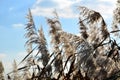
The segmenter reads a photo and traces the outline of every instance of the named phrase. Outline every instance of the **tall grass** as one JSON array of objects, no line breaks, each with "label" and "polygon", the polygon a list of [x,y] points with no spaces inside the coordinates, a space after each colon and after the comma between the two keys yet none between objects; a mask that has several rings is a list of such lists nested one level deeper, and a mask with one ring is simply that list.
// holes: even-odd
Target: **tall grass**
[{"label": "tall grass", "polygon": [[[49,34],[51,38],[51,42],[50,45],[52,49],[51,50],[50,52],[48,49],[47,44],[42,27],[37,31],[36,27],[35,26],[31,11],[29,9],[29,12],[27,16],[28,22],[25,28],[26,29],[26,33],[25,35],[28,40],[27,40],[26,44],[28,55],[27,53],[26,57],[21,60],[20,64],[25,63],[23,67],[19,68],[20,67],[15,65],[17,64],[14,61],[14,70],[10,73],[8,73],[9,77],[9,79],[13,80],[18,80],[16,74],[18,74],[20,79],[23,80],[115,80],[120,79],[120,58],[119,54],[120,47],[118,43],[115,39],[114,36],[111,37],[112,34],[117,33],[120,31],[118,27],[120,24],[120,13],[119,15],[120,10],[120,6],[117,6],[117,7],[114,12],[113,26],[111,27],[117,28],[112,30],[114,31],[108,31],[107,25],[104,20],[100,13],[93,10],[89,9],[86,7],[79,7],[78,10],[80,11],[79,18],[79,22],[80,36],[66,32],[62,29],[62,25],[60,22],[59,17],[56,11],[52,14],[56,15],[52,18],[46,18],[46,20],[49,26]],[[34,55],[32,55],[33,53],[35,49],[38,52]],[[120,4],[120,1],[118,0],[117,4]],[[12,74],[14,74],[13,77],[12,78]]]}]

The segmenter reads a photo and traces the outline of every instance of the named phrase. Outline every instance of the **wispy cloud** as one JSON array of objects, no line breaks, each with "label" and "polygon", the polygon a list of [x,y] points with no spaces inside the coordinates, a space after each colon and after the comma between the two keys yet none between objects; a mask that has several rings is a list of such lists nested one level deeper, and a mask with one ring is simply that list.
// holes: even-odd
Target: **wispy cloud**
[{"label": "wispy cloud", "polygon": [[73,5],[76,4],[82,0],[73,0],[75,1],[71,0],[53,0],[49,1],[52,2],[48,4],[56,4],[50,7],[44,7],[40,5],[37,5],[43,2],[42,0],[38,1],[40,0],[37,0],[35,4],[33,6],[32,11],[33,15],[38,16],[52,16],[52,12],[56,9],[58,13],[59,16],[65,18],[75,18],[77,14],[75,13],[74,13],[73,9]]},{"label": "wispy cloud", "polygon": [[96,10],[98,10],[105,18],[109,18],[112,17],[113,11],[115,9],[117,0],[98,0],[100,4],[97,5]]},{"label": "wispy cloud", "polygon": [[113,13],[113,11],[115,7],[115,6],[112,5],[112,8],[111,5],[99,4],[98,4],[95,9],[96,11],[100,12],[102,16],[106,19],[107,18],[111,18]]},{"label": "wispy cloud", "polygon": [[93,3],[93,2],[92,0],[88,1],[80,0],[52,0],[48,1],[51,2],[48,4],[52,4],[54,3],[55,5],[47,7],[44,7],[39,4],[41,4],[45,1],[41,0],[37,0],[32,9],[32,11],[33,15],[38,16],[52,16],[52,12],[53,12],[55,8],[57,11],[59,16],[63,18],[76,18],[78,15],[78,13],[76,14],[73,9],[75,9],[75,6],[79,6],[77,5],[82,6],[80,5],[86,6],[99,12],[103,15],[104,18],[107,18],[112,15],[114,9],[116,4],[115,4],[117,0],[100,0],[94,1],[97,3]]},{"label": "wispy cloud", "polygon": [[43,0],[36,0],[36,1],[35,5],[39,5]]},{"label": "wispy cloud", "polygon": [[110,3],[115,4],[117,0],[97,0],[100,2],[106,2]]},{"label": "wispy cloud", "polygon": [[[114,10],[116,6],[115,2],[116,4],[116,0],[97,0],[92,3],[92,0],[88,1],[84,1],[82,0],[83,4],[80,5],[85,6],[98,12],[106,19],[108,19],[112,18],[113,10]],[[84,3],[85,3],[85,4],[84,5]]]},{"label": "wispy cloud", "polygon": [[18,24],[13,24],[12,27],[15,28],[23,28],[25,25],[21,23],[16,23]]},{"label": "wispy cloud", "polygon": [[75,1],[71,0],[53,0],[54,4],[55,2],[57,6],[56,7],[57,10],[60,17],[69,18],[73,18],[77,17],[78,14],[75,13],[73,9],[75,8],[73,8],[76,3],[77,6],[77,2],[78,3],[82,0],[73,0]]},{"label": "wispy cloud", "polygon": [[81,0],[51,0],[58,5],[55,7],[58,7],[60,9],[70,8],[75,4],[79,3]]},{"label": "wispy cloud", "polygon": [[38,16],[47,16],[45,17],[50,16],[51,16],[54,9],[52,8],[46,8],[37,6],[31,10],[33,15]]}]

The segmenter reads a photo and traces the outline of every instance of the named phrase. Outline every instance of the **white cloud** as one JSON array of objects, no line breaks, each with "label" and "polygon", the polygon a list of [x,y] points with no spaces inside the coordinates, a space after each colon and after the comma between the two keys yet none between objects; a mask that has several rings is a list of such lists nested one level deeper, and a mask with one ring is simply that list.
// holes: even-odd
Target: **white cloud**
[{"label": "white cloud", "polygon": [[49,1],[49,5],[50,4],[54,3],[55,5],[47,7],[44,7],[39,4],[41,3],[42,5],[43,0],[37,0],[33,6],[32,11],[33,15],[38,16],[43,16],[47,17],[48,16],[52,16],[52,12],[53,12],[55,8],[57,12],[59,16],[59,17],[66,18],[73,18],[78,17],[78,13],[77,15],[73,10],[75,7],[75,6],[79,5],[79,3],[83,2],[84,3],[80,5],[81,7],[81,5],[86,6],[99,12],[103,15],[104,18],[109,18],[107,17],[112,16],[113,10],[115,9],[116,3],[117,0],[99,0],[95,1],[96,3],[96,4],[91,1],[93,0],[88,1],[80,0],[53,0]]},{"label": "white cloud", "polygon": [[12,28],[21,28],[25,26],[24,24],[18,23],[16,24],[11,25],[14,27]]},{"label": "white cloud", "polygon": [[100,2],[106,2],[110,3],[115,4],[117,0],[97,0]]},{"label": "white cloud", "polygon": [[40,4],[43,0],[36,0],[35,4],[33,5],[34,7]]},{"label": "white cloud", "polygon": [[56,8],[58,12],[58,14],[60,17],[69,18],[74,18],[78,16],[76,15],[78,14],[74,13],[73,8],[74,5],[81,1],[82,0],[53,0],[55,4],[56,3],[57,4]]},{"label": "white cloud", "polygon": [[112,7],[108,5],[100,4],[98,6],[97,4],[96,11],[100,12],[103,16],[105,18],[107,18],[112,17],[113,11],[115,7],[113,5]]},{"label": "white cloud", "polygon": [[4,59],[7,55],[4,53],[0,53],[0,60]]},{"label": "white cloud", "polygon": [[51,0],[57,4],[56,8],[57,7],[60,9],[70,8],[70,10],[72,6],[77,3],[81,1],[82,0]]},{"label": "white cloud", "polygon": [[51,16],[54,9],[52,8],[47,8],[36,6],[35,8],[31,9],[32,14],[36,16],[43,16],[48,17],[46,16]]},{"label": "white cloud", "polygon": [[37,4],[41,3],[43,0],[37,0],[36,3]]},{"label": "white cloud", "polygon": [[[118,0],[99,0],[98,1],[102,3],[100,4],[98,4],[96,8],[98,8],[95,10],[97,10],[102,14],[103,14],[104,17],[107,18],[111,16],[112,18],[113,10],[114,10],[116,6],[116,1]],[[107,4],[108,3],[110,4]]]},{"label": "white cloud", "polygon": [[82,4],[82,6],[85,6],[89,8],[90,9],[92,9],[98,12],[106,19],[107,19],[110,18],[108,19],[112,18],[113,10],[114,10],[116,6],[115,2],[116,4],[116,0],[98,0],[94,2],[94,3],[93,5],[92,0],[91,1],[90,3],[90,1],[85,3],[86,4]]},{"label": "white cloud", "polygon": [[53,4],[57,4],[56,5],[49,7],[43,7],[37,4],[39,4],[43,1],[41,0],[39,1],[41,2],[36,1],[36,2],[33,6],[32,10],[31,10],[33,15],[38,16],[43,16],[47,17],[48,16],[52,16],[52,12],[56,9],[59,16],[59,17],[68,18],[74,18],[78,15],[75,13],[74,13],[73,9],[72,9],[74,4],[76,4],[82,0],[51,0],[51,3],[49,4],[55,3]]}]

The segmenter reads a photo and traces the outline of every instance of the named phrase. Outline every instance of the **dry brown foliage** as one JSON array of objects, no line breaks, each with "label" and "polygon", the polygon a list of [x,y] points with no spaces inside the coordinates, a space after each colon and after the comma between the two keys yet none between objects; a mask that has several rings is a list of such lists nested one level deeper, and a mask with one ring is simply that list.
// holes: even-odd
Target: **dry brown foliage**
[{"label": "dry brown foliage", "polygon": [[[119,17],[120,17],[119,10],[120,6],[117,6],[116,10],[115,11],[113,23],[116,29],[112,31],[108,31],[107,25],[106,24],[103,18],[100,13],[85,7],[80,7],[78,8],[80,12],[79,21],[80,36],[66,32],[63,29],[56,11],[54,11],[54,15],[56,15],[52,18],[46,18],[49,26],[49,33],[51,37],[51,48],[53,48],[49,51],[48,49],[46,40],[42,27],[40,29],[37,33],[32,16],[30,9],[27,19],[29,20],[25,30],[27,30],[26,37],[28,40],[26,43],[29,50],[28,53],[25,58],[24,57],[20,64],[24,62],[26,62],[25,66],[22,67],[17,69],[18,72],[20,72],[23,78],[25,74],[26,76],[27,77],[22,79],[25,80],[74,80],[118,80],[120,76],[120,61],[119,54],[120,47],[118,43],[112,36],[112,39],[110,34],[115,33],[120,31],[118,28],[120,21]],[[38,50],[37,51],[36,55],[32,55],[32,54],[34,50]],[[14,71],[10,73],[9,72],[8,76],[10,79],[10,76]],[[35,48],[32,48],[34,44]],[[119,5],[120,1],[118,0]]]}]

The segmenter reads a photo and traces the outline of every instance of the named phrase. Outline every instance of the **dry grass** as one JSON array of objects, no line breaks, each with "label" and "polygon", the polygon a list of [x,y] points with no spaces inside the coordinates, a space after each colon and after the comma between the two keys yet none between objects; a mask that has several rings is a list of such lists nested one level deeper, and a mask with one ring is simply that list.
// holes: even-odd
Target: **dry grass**
[{"label": "dry grass", "polygon": [[[74,34],[68,33],[63,30],[57,14],[55,10],[54,14],[55,14],[54,18],[47,18],[47,22],[50,28],[49,33],[51,37],[51,42],[50,44],[52,49],[50,52],[48,49],[46,40],[42,27],[40,29],[37,33],[31,13],[29,9],[29,13],[27,17],[28,21],[28,23],[25,29],[26,29],[26,38],[29,40],[26,42],[28,55],[24,58],[23,59],[19,65],[23,63],[24,62],[26,63],[25,66],[16,69],[16,65],[15,68],[11,73],[8,73],[8,79],[13,78],[12,74],[18,73],[20,79],[23,80],[118,80],[120,76],[120,63],[119,52],[120,48],[116,40],[110,37],[111,34],[120,31],[113,31],[109,32],[107,28],[107,26],[103,18],[100,14],[100,13],[85,7],[79,7],[80,13],[79,21],[80,27],[80,32],[81,36],[78,36]],[[115,21],[119,22],[119,18],[115,16],[120,16],[120,15],[118,15],[119,10],[114,16]],[[32,54],[34,50],[38,51],[34,57]],[[13,75],[16,79],[13,80],[18,80],[17,77]],[[32,48],[34,44],[35,48]],[[120,9],[118,7],[116,10]],[[64,71],[67,70],[67,72]]]}]

